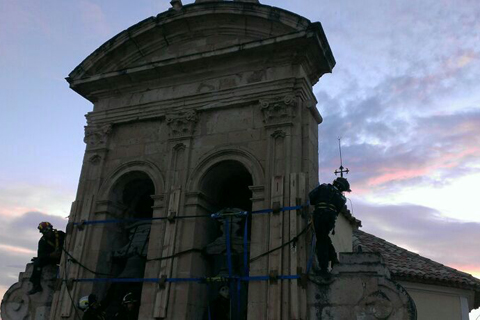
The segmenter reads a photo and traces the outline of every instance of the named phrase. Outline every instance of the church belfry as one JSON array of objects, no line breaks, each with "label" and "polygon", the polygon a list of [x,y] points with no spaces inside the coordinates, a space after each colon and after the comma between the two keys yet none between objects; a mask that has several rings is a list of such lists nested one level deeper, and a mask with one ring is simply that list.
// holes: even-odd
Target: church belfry
[{"label": "church belfry", "polygon": [[[285,10],[260,4],[257,0],[231,1],[199,1],[187,6],[175,0],[168,11],[142,21],[107,41],[72,71],[67,79],[72,89],[93,103],[93,110],[87,116],[85,131],[86,150],[76,199],[72,207],[66,249],[87,268],[64,260],[60,275],[66,279],[85,279],[68,283],[55,293],[50,319],[75,319],[77,311],[71,301],[93,292],[101,298],[108,295],[116,298],[131,291],[140,300],[139,319],[208,319],[208,314],[230,312],[233,319],[305,319],[307,315],[307,291],[299,278],[281,280],[280,275],[299,275],[307,269],[311,236],[298,237],[294,244],[284,245],[303,231],[309,222],[301,210],[283,210],[279,209],[306,203],[308,191],[318,183],[318,126],[321,122],[312,88],[323,74],[331,72],[335,62],[321,25]],[[256,212],[274,208],[273,213],[237,215],[240,212]],[[151,279],[128,283],[120,279]],[[219,213],[220,219],[211,218],[213,213]],[[115,302],[107,312],[115,312]],[[234,285],[229,279],[235,276]]]}]

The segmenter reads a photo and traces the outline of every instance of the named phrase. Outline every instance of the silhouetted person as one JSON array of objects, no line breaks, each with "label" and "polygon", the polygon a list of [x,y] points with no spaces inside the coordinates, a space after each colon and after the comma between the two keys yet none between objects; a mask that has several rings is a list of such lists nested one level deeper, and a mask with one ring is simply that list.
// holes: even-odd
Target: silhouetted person
[{"label": "silhouetted person", "polygon": [[81,320],[106,320],[106,318],[104,310],[106,309],[107,303],[102,302],[98,302],[98,300],[95,294],[91,294],[81,298],[79,302],[79,309],[83,310],[84,314]]},{"label": "silhouetted person", "polygon": [[139,306],[138,300],[135,298],[133,293],[129,292],[124,297],[122,301],[122,304],[121,311],[116,314],[114,318],[116,320],[137,320],[138,318]]},{"label": "silhouetted person", "polygon": [[336,251],[329,236],[330,232],[334,229],[337,216],[344,207],[346,202],[343,192],[351,192],[349,182],[344,178],[340,177],[334,180],[332,184],[322,184],[318,186],[309,193],[310,204],[315,206],[315,210],[313,214],[313,220],[316,237],[316,252],[320,268],[320,272],[324,274],[328,274],[328,267],[330,260],[333,264],[338,263]]},{"label": "silhouetted person", "polygon": [[42,222],[37,226],[42,236],[38,244],[37,257],[33,258],[33,271],[29,281],[34,285],[28,293],[30,295],[43,291],[41,284],[41,276],[43,267],[49,265],[55,265],[59,263],[61,258],[65,236],[64,232],[54,229],[52,225],[48,222]]},{"label": "silhouetted person", "polygon": [[210,315],[205,315],[203,319],[220,320],[231,320],[230,309],[230,291],[228,285],[223,285],[225,286],[220,287],[217,297],[212,301],[210,302],[209,309]]}]

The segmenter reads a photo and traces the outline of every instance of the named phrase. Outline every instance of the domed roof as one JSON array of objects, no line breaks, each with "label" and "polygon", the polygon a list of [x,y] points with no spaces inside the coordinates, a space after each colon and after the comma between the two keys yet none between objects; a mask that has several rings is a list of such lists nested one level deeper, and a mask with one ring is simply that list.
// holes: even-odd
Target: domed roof
[{"label": "domed roof", "polygon": [[158,75],[158,69],[164,66],[227,53],[239,48],[243,49],[280,41],[277,37],[287,37],[309,32],[313,34],[322,56],[322,71],[314,82],[325,72],[330,72],[335,63],[334,59],[320,23],[311,23],[308,19],[282,9],[250,2],[228,1],[218,1],[214,2],[203,2],[183,6],[176,10],[172,8],[154,17],[148,18],[121,32],[98,48],[70,73],[67,79],[73,89],[79,91],[75,87],[88,82],[101,80],[106,77],[129,73],[130,74],[155,69]]}]

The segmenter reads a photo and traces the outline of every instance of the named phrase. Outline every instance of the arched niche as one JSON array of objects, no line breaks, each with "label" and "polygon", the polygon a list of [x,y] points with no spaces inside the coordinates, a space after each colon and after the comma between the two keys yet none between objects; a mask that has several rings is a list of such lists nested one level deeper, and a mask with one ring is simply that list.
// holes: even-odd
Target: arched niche
[{"label": "arched niche", "polygon": [[203,156],[199,163],[190,176],[187,186],[187,190],[193,192],[201,191],[201,184],[203,184],[208,171],[215,167],[218,164],[224,161],[235,161],[241,164],[249,173],[251,175],[253,186],[259,186],[264,185],[264,171],[261,165],[254,155],[247,150],[241,148],[231,149],[228,148],[224,149],[216,149]]},{"label": "arched niche", "polygon": [[250,189],[253,184],[252,176],[242,163],[234,160],[224,160],[212,166],[205,174],[200,183],[200,191],[210,199],[212,206],[218,210],[225,208],[239,208],[246,211],[251,211],[252,206],[251,201],[252,193]]},{"label": "arched niche", "polygon": [[153,214],[153,208],[154,202],[151,196],[155,195],[155,187],[153,182],[147,174],[141,171],[131,171],[126,173],[117,180],[110,191],[108,198],[109,201],[117,211],[115,215],[124,219],[135,218],[152,218]]},{"label": "arched niche", "polygon": [[[108,272],[113,278],[143,278],[145,273],[146,261],[150,235],[151,223],[148,219],[154,217],[154,196],[158,194],[159,187],[163,185],[163,179],[156,167],[151,164],[143,162],[135,162],[123,165],[112,173],[101,188],[100,196],[101,200],[97,202],[97,213],[106,214],[107,218],[119,219],[118,223],[111,223],[100,225],[101,231],[100,251],[99,264],[104,265],[102,272]],[[107,285],[99,285],[98,289],[106,294],[110,299],[110,305],[106,312],[108,317],[112,317],[119,309],[122,298],[126,293],[131,292],[140,300],[142,289],[142,283],[115,283]]]},{"label": "arched niche", "polygon": [[[253,178],[251,173],[243,163],[237,160],[226,159],[220,161],[216,161],[206,169],[199,182],[199,190],[208,200],[210,206],[216,210],[228,210],[236,208],[246,211],[252,211],[252,194]],[[228,225],[230,236],[231,257],[234,275],[247,276],[243,259],[246,248],[248,257],[249,248],[244,246],[245,228],[247,228],[247,245],[250,241],[251,220],[244,217],[232,217],[215,220],[207,226],[205,231],[213,241],[209,242],[205,251],[208,257],[208,264],[207,269],[211,276],[228,276],[227,251],[227,245],[225,229]],[[244,319],[246,314],[248,287],[245,283],[241,283],[233,285],[226,283],[214,283],[209,288],[208,297],[211,310],[217,317],[222,318],[228,316],[223,313],[230,308],[237,315],[237,319]],[[235,288],[230,294],[231,301],[224,299],[220,294],[227,287],[231,290]],[[224,220],[229,219],[227,224]]]},{"label": "arched niche", "polygon": [[140,172],[146,174],[153,183],[155,191],[157,195],[162,193],[164,189],[164,177],[160,170],[155,164],[148,161],[132,161],[123,164],[108,174],[104,182],[100,188],[99,193],[99,202],[109,201],[111,197],[111,193],[116,185],[122,182],[124,176],[132,172]]}]

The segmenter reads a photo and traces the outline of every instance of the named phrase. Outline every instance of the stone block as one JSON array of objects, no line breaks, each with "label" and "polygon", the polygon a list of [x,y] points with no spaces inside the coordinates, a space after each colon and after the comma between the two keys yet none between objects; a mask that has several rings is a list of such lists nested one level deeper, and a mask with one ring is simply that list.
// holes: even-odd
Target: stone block
[{"label": "stone block", "polygon": [[[310,275],[313,285],[308,288],[309,314],[312,318],[326,319],[365,319],[412,320],[416,319],[415,305],[412,299],[401,286],[390,279],[390,275],[381,258],[375,254],[367,254],[359,253],[355,254],[341,254],[341,263],[337,264],[329,277]],[[339,270],[347,269],[348,273],[339,272]],[[349,262],[344,265],[343,261]]]}]

